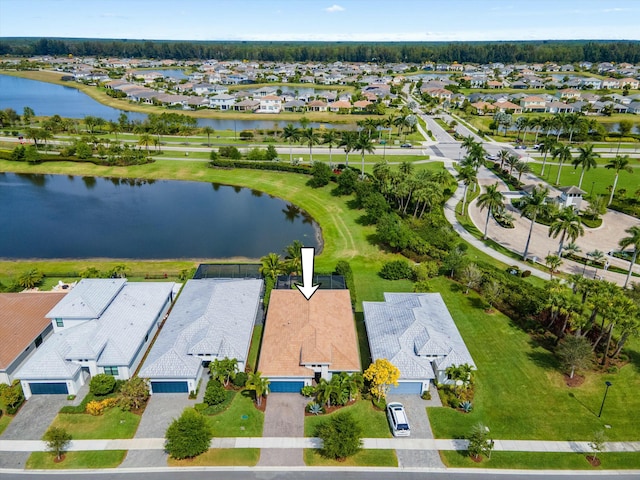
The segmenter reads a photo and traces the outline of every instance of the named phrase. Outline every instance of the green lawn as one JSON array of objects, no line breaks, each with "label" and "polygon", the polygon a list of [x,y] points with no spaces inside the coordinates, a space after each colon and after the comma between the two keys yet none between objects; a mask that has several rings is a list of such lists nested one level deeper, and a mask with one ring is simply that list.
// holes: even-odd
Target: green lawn
[{"label": "green lawn", "polygon": [[264,325],[260,324],[254,326],[251,342],[246,364],[249,369],[253,371],[257,368],[257,362],[261,344]]},{"label": "green lawn", "polygon": [[207,466],[248,466],[252,467],[256,465],[260,457],[260,449],[250,449],[233,448],[229,449],[210,449],[204,453],[192,459],[177,460],[170,457],[166,463],[170,466],[186,467]]},{"label": "green lawn", "polygon": [[338,412],[349,412],[360,425],[363,429],[362,438],[385,438],[392,437],[384,411],[380,411],[375,409],[370,401],[364,400],[359,400],[355,404],[340,409],[333,413],[328,415],[308,416],[305,417],[305,436],[310,437],[314,436],[318,425],[325,422],[332,415]]},{"label": "green lawn", "polygon": [[602,462],[599,467],[592,467],[586,459],[586,453],[557,453],[517,452],[492,452],[490,459],[485,458],[479,463],[474,462],[464,451],[441,451],[440,455],[447,467],[513,469],[522,469],[595,470],[630,469],[640,469],[640,453],[617,452],[613,453],[604,453],[597,455]]},{"label": "green lawn", "polygon": [[304,461],[307,466],[349,467],[397,467],[398,463],[396,455],[394,450],[387,450],[369,449],[363,450],[341,462],[322,457],[317,450],[311,449],[304,449]]},{"label": "green lawn", "polygon": [[[465,341],[478,368],[476,375],[476,391],[473,413],[465,414],[449,408],[428,408],[428,414],[436,438],[460,438],[466,435],[474,423],[482,422],[489,426],[494,438],[554,440],[589,440],[594,432],[608,424],[607,435],[611,441],[639,440],[639,432],[632,412],[640,409],[640,398],[637,394],[638,377],[640,369],[640,349],[637,341],[630,346],[632,363],[622,367],[618,374],[602,374],[588,371],[584,384],[576,388],[566,387],[554,356],[546,350],[534,344],[528,335],[501,313],[487,314],[479,304],[477,295],[473,291],[466,298],[460,294],[458,286],[441,277],[431,281],[435,291],[440,292]],[[604,381],[611,381],[614,385],[610,390],[601,420],[596,416],[604,393]]]},{"label": "green lawn", "polygon": [[98,416],[94,416],[87,414],[67,414],[61,413],[57,415],[51,426],[61,427],[68,431],[75,440],[96,439],[120,439],[133,438],[139,424],[141,417],[130,412],[124,412],[117,407],[113,407],[105,411],[104,415]]},{"label": "green lawn", "polygon": [[28,459],[26,465],[26,469],[90,469],[113,468],[117,467],[125,458],[127,451],[123,450],[109,450],[105,451],[75,451],[65,453],[65,460],[59,463],[54,462],[54,456],[49,452],[33,452]]},{"label": "green lawn", "polygon": [[0,416],[0,436],[8,426],[12,420],[13,418],[14,417],[8,415],[4,412],[1,418]]},{"label": "green lawn", "polygon": [[212,429],[214,437],[258,437],[262,436],[264,417],[264,413],[255,408],[253,401],[253,392],[243,391],[235,395],[234,399],[231,404],[224,412],[211,416],[205,416]]}]

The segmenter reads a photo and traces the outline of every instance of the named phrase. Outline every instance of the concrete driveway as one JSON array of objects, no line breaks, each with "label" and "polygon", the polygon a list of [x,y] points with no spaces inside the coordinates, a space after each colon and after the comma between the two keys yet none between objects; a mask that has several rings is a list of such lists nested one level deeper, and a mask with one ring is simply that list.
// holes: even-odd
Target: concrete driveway
[{"label": "concrete driveway", "polygon": [[[433,435],[425,407],[435,404],[436,400],[427,401],[423,400],[417,395],[390,395],[387,402],[399,402],[403,404],[408,418],[411,430],[411,438],[432,439]],[[411,450],[396,449],[399,468],[420,467],[438,467],[443,468],[444,466],[437,451]],[[405,438],[398,438],[400,443]],[[436,392],[435,398],[439,400]]]},{"label": "concrete driveway", "polygon": [[[70,404],[65,395],[33,395],[22,407],[18,413],[0,437],[3,440],[40,440],[51,424],[62,407]],[[31,453],[21,452],[2,452],[0,455],[0,468],[24,468],[26,461]]]},{"label": "concrete driveway", "polygon": [[[309,400],[298,393],[276,393],[268,395],[263,432],[263,437],[304,437],[304,409]],[[258,466],[304,466],[303,449],[262,449]]]}]

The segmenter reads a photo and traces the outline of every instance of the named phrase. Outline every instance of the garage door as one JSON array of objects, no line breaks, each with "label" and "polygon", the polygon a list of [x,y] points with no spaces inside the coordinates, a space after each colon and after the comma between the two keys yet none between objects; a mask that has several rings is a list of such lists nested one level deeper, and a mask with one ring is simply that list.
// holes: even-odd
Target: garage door
[{"label": "garage door", "polygon": [[33,395],[44,394],[68,394],[67,386],[65,382],[60,383],[29,383],[30,390]]},{"label": "garage door", "polygon": [[270,392],[275,393],[299,393],[304,385],[304,381],[271,381],[269,386]]},{"label": "garage door", "polygon": [[422,388],[422,382],[399,382],[398,387],[391,387],[389,394],[415,394],[420,395]]},{"label": "garage door", "polygon": [[188,393],[188,384],[186,381],[182,382],[172,382],[168,381],[162,382],[153,382],[152,380],[151,385],[153,393]]}]

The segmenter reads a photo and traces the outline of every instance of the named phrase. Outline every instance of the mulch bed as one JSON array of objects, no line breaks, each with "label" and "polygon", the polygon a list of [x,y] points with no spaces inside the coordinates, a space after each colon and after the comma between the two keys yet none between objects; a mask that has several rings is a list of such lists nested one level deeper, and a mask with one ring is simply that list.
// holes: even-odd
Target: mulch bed
[{"label": "mulch bed", "polygon": [[[356,401],[357,400],[352,400],[343,406],[341,405],[333,405],[327,409],[326,405],[322,405],[323,407],[323,413],[322,413],[318,415],[323,415],[330,414],[347,406],[353,405]],[[316,416],[315,414],[307,412],[305,408],[305,416]]]},{"label": "mulch bed", "polygon": [[564,375],[564,380],[567,386],[572,388],[581,386],[584,382],[585,381],[585,377],[581,375],[574,374],[574,378],[570,378],[569,375]]},{"label": "mulch bed", "polygon": [[477,463],[481,463],[483,459],[481,455],[480,455],[476,457],[472,455],[470,457],[473,462]]},{"label": "mulch bed", "polygon": [[592,467],[597,467],[601,465],[601,461],[599,458],[595,457],[597,458],[592,457],[594,456],[588,455],[585,457]]},{"label": "mulch bed", "polygon": [[59,459],[57,456],[54,457],[53,462],[57,464],[63,462],[65,460],[66,456],[65,454],[62,454]]},{"label": "mulch bed", "polygon": [[254,407],[258,410],[262,412],[265,412],[268,398],[268,396],[264,397],[263,397],[260,405],[258,405],[255,401],[254,403]]}]

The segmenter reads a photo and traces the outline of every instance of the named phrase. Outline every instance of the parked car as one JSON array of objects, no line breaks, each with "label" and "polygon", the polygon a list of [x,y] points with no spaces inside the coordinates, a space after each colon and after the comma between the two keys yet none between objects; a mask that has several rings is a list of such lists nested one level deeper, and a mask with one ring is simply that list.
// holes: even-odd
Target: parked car
[{"label": "parked car", "polygon": [[542,144],[535,144],[534,146],[533,144],[533,149],[537,150],[540,149],[541,145]]},{"label": "parked car", "polygon": [[486,159],[493,161],[499,160],[497,159],[499,158],[495,155],[490,154],[486,155]]},{"label": "parked car", "polygon": [[401,146],[401,148],[411,148],[414,146],[410,143],[403,143]]},{"label": "parked car", "polygon": [[410,436],[410,427],[404,407],[401,403],[396,402],[392,402],[387,405],[387,415],[393,435],[396,436]]},{"label": "parked car", "polygon": [[526,145],[518,145],[514,147],[516,148],[514,149],[518,149],[525,150],[527,148]]}]

